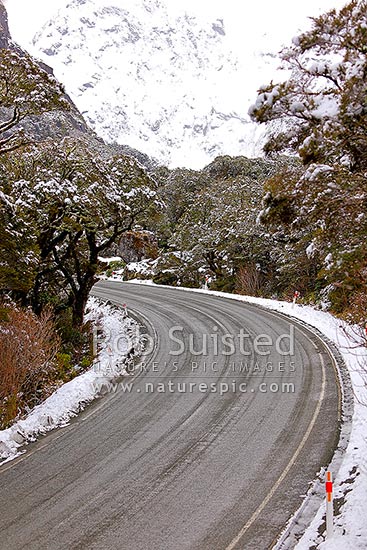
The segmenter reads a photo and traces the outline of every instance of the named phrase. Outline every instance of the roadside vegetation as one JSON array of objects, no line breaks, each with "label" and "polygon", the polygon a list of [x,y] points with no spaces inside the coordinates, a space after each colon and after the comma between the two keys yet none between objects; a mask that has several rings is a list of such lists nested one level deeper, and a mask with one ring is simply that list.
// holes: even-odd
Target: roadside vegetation
[{"label": "roadside vegetation", "polygon": [[[269,127],[264,159],[222,156],[201,170],[157,168],[152,162],[143,167],[136,159],[86,137],[47,135],[41,117],[47,114],[47,127],[60,124],[58,114],[75,110],[58,82],[25,52],[0,49],[0,299],[0,428],[9,424],[12,420],[45,397],[54,386],[75,376],[75,364],[84,369],[92,362],[88,329],[83,323],[84,309],[92,286],[103,269],[100,257],[121,257],[108,267],[110,276],[117,269],[127,278],[150,278],[156,283],[200,287],[207,279],[212,289],[289,300],[297,289],[305,302],[320,305],[347,320],[365,326],[367,303],[367,196],[366,185],[367,161],[367,2],[352,1],[340,11],[333,10],[313,20],[313,29],[299,36],[279,54],[289,77],[283,82],[264,85],[250,111],[251,118]],[[38,124],[43,139],[33,139]],[[30,121],[34,134],[26,133]]]},{"label": "roadside vegetation", "polygon": [[[295,39],[292,45],[282,51],[281,58],[285,68],[291,71],[290,79],[280,83],[271,83],[261,90],[251,112],[252,117],[260,123],[276,122],[282,128],[268,140],[265,150],[270,157],[284,151],[298,155],[302,162],[302,170],[288,170],[267,180],[260,220],[274,232],[282,229],[292,252],[299,249],[308,265],[313,264],[313,289],[306,289],[313,299],[322,298],[332,311],[352,321],[362,322],[366,321],[367,252],[365,244],[367,233],[367,196],[366,185],[367,163],[367,106],[366,85],[367,63],[367,2],[354,0],[340,11],[333,10],[313,20],[313,29]],[[291,256],[284,258],[282,267],[299,262]]]},{"label": "roadside vegetation", "polygon": [[79,369],[89,366],[93,358],[90,351],[90,334],[83,322],[85,306],[99,267],[99,257],[137,224],[143,224],[159,208],[154,181],[134,158],[124,155],[106,155],[90,149],[88,139],[65,138],[58,140],[50,138],[36,143],[24,130],[21,123],[29,118],[71,109],[58,82],[26,54],[4,49],[0,51],[0,110],[2,117],[0,127],[0,293],[4,302],[0,324],[1,349],[0,404],[0,425],[5,426],[18,415],[44,398],[52,384],[63,382],[75,376],[75,364]]},{"label": "roadside vegetation", "polygon": [[54,391],[60,379],[60,338],[56,332],[52,312],[46,309],[39,317],[29,310],[25,310],[14,305],[3,303],[0,308],[0,426],[5,427],[17,416],[19,410],[27,410]]},{"label": "roadside vegetation", "polygon": [[[263,86],[249,112],[254,121],[268,125],[268,140],[265,146],[266,159],[220,157],[201,171],[160,169],[157,174],[160,185],[160,193],[167,207],[155,229],[160,243],[161,256],[147,271],[146,276],[157,282],[193,286],[203,285],[205,274],[210,278],[210,288],[269,297],[290,299],[298,289],[304,302],[318,304],[349,321],[363,325],[366,321],[367,295],[367,197],[366,184],[367,162],[367,112],[366,85],[367,63],[367,2],[352,1],[340,11],[333,10],[313,20],[312,29],[296,38],[280,54],[282,65],[287,70],[288,80]],[[144,271],[126,271],[126,277],[145,276]]]}]

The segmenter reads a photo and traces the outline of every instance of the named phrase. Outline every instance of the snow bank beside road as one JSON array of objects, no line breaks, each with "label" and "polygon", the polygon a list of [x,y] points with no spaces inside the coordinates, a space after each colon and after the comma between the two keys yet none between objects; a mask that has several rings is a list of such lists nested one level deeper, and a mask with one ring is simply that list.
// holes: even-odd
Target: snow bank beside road
[{"label": "snow bank beside road", "polygon": [[11,460],[23,452],[19,449],[27,442],[34,441],[38,436],[58,427],[67,425],[72,417],[76,416],[89,403],[102,394],[106,385],[117,377],[126,373],[126,368],[133,355],[138,355],[140,345],[138,324],[132,319],[119,310],[92,297],[88,302],[85,320],[92,322],[99,332],[104,335],[103,341],[98,348],[98,356],[92,368],[62,386],[46,400],[34,408],[26,418],[18,421],[9,428],[0,432],[0,459]]},{"label": "snow bank beside road", "polygon": [[[326,541],[319,531],[324,522],[325,506],[321,506],[317,514],[301,539],[295,547],[296,550],[308,550],[312,547],[322,550],[367,549],[367,533],[366,516],[367,494],[367,349],[362,345],[364,337],[359,327],[350,326],[328,313],[316,310],[309,306],[295,305],[285,302],[249,297],[236,296],[235,298],[262,306],[291,316],[304,322],[317,329],[330,340],[334,343],[341,355],[348,369],[355,398],[351,432],[349,442],[340,468],[334,481],[334,499],[341,508],[334,522],[334,536]],[[219,295],[223,293],[209,292]],[[233,298],[233,295],[225,295]]]},{"label": "snow bank beside road", "polygon": [[[365,550],[367,546],[367,527],[366,520],[367,494],[367,348],[362,345],[365,338],[359,327],[354,327],[345,323],[328,313],[316,310],[310,306],[296,305],[286,302],[205,290],[180,288],[184,291],[205,293],[223,298],[227,298],[255,304],[290,316],[306,323],[315,328],[332,342],[340,353],[348,369],[354,395],[354,410],[350,438],[341,466],[334,480],[334,498],[337,503],[339,511],[335,518],[334,537],[326,542],[318,530],[324,524],[325,505],[321,506],[316,516],[302,519],[309,526],[296,546],[290,546],[298,550],[308,550],[313,547],[322,550]],[[130,284],[153,284],[152,281],[129,281]],[[286,544],[277,548],[291,548]]]}]

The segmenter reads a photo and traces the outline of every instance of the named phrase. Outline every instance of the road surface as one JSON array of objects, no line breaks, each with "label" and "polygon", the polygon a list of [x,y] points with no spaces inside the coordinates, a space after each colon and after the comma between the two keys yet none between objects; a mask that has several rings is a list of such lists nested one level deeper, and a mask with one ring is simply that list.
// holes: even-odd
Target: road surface
[{"label": "road surface", "polygon": [[[135,374],[123,380],[117,390],[98,400],[67,427],[54,431],[30,446],[22,457],[0,467],[0,550],[113,550],[205,550],[270,549],[290,516],[297,508],[320,467],[327,465],[337,443],[339,431],[339,393],[332,359],[320,339],[307,329],[281,316],[249,304],[203,294],[114,282],[101,282],[93,289],[96,295],[127,306],[144,321],[146,335],[154,337],[155,345],[136,367]],[[294,351],[291,344],[292,329],[294,333]]]}]

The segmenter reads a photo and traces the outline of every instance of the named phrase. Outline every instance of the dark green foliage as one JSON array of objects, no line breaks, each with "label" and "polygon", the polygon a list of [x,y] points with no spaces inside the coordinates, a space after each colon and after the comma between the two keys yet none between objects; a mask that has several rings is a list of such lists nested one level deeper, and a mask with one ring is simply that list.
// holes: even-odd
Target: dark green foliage
[{"label": "dark green foliage", "polygon": [[108,278],[109,277],[116,271],[124,268],[126,264],[122,261],[113,261],[108,264],[108,268],[105,272]]},{"label": "dark green foliage", "polygon": [[[47,303],[51,303],[57,313],[70,308],[73,314],[73,324],[76,328],[82,324],[84,308],[90,291],[96,280],[99,256],[121,237],[124,232],[130,231],[143,215],[147,217],[153,212],[155,201],[154,183],[136,161],[128,157],[121,157],[105,161],[97,158],[82,143],[65,140],[56,149],[53,141],[26,152],[14,153],[3,160],[3,167],[8,175],[5,200],[9,210],[14,212],[13,221],[9,219],[5,230],[15,241],[22,243],[21,254],[24,258],[32,257],[32,262],[27,263],[25,272],[22,272],[22,265],[14,265],[10,259],[3,269],[15,269],[21,279],[27,274],[30,284],[25,293],[35,311],[39,314]],[[6,272],[2,278],[4,290],[17,291]]]},{"label": "dark green foliage", "polygon": [[272,276],[272,251],[276,243],[273,238],[257,221],[263,194],[263,182],[271,175],[290,166],[297,165],[297,161],[280,157],[277,161],[239,157],[222,156],[217,158],[209,165],[200,171],[181,169],[171,170],[160,170],[156,176],[160,185],[159,191],[166,208],[155,228],[162,249],[171,253],[163,254],[155,270],[154,281],[196,287],[204,285],[205,273],[211,277],[211,288],[232,291],[236,288],[237,275],[242,266],[255,265],[261,275],[262,288],[267,294],[273,290],[269,280]]},{"label": "dark green foliage", "polygon": [[278,121],[278,129],[269,140],[265,148],[268,153],[280,151],[298,152],[305,166],[303,170],[288,170],[269,179],[265,185],[266,192],[260,219],[276,236],[282,230],[286,250],[277,261],[281,287],[287,288],[285,274],[300,274],[300,289],[314,298],[321,297],[335,312],[355,321],[365,322],[365,316],[363,295],[367,293],[367,256],[365,243],[367,236],[367,201],[366,186],[367,152],[367,89],[366,85],[367,65],[367,2],[352,1],[338,12],[333,10],[313,20],[313,28],[295,39],[292,46],[283,50],[281,56],[286,68],[292,70],[288,81],[278,84],[272,83],[260,90],[256,104],[251,109],[252,118],[260,122]]}]

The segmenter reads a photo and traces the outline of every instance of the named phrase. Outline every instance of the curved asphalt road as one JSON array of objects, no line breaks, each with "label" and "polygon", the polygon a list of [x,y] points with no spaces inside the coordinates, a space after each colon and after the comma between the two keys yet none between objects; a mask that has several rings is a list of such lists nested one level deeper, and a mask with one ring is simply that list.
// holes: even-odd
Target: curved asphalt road
[{"label": "curved asphalt road", "polygon": [[[102,282],[93,289],[96,295],[122,303],[144,317],[148,332],[156,331],[157,346],[145,360],[147,364],[125,382],[133,383],[131,393],[118,391],[98,400],[67,427],[53,432],[32,445],[21,458],[0,467],[0,550],[111,550],[227,550],[238,549],[261,550],[270,548],[291,515],[297,508],[320,467],[327,464],[337,443],[339,427],[339,396],[332,360],[317,336],[300,326],[295,327],[295,348],[293,357],[280,355],[273,347],[257,347],[261,351],[271,350],[271,356],[254,355],[254,337],[266,333],[274,342],[280,335],[290,333],[290,320],[248,304],[202,294],[130,284]],[[241,350],[236,337],[236,352],[231,355],[221,355],[231,348],[220,345],[215,349],[215,337],[211,337],[206,357],[189,353],[189,334],[194,333],[192,351],[198,352],[203,340],[202,334],[217,334],[219,343],[224,334],[238,335],[241,329],[250,334]],[[172,326],[182,326],[173,334],[178,338],[185,337],[186,351],[178,356],[170,355],[180,347],[168,336]],[[279,349],[285,353],[290,344],[284,337]],[[231,388],[225,394],[225,383]]]}]

